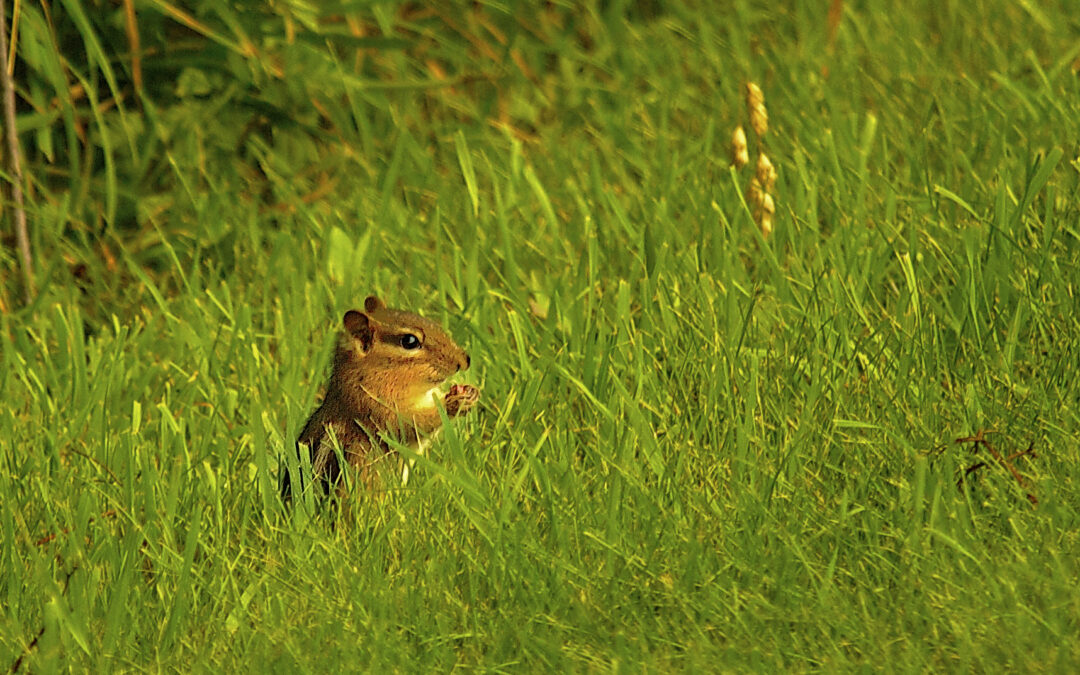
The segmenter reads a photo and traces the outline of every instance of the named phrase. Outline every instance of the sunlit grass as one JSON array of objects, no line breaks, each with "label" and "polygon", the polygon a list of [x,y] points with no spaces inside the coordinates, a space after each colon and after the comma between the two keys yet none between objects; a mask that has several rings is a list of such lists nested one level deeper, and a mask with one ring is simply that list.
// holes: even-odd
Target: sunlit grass
[{"label": "sunlit grass", "polygon": [[[322,119],[267,120],[236,149],[221,144],[239,102],[211,97],[124,111],[158,133],[141,173],[121,167],[115,192],[105,163],[38,197],[34,220],[42,295],[33,307],[1,316],[0,426],[0,668],[23,658],[22,669],[332,670],[586,670],[1066,670],[1080,659],[1078,448],[1078,163],[1080,83],[1072,67],[1077,36],[1066,2],[1030,17],[1006,3],[930,3],[900,15],[876,1],[847,9],[831,43],[825,17],[799,5],[789,14],[739,2],[722,14],[673,6],[623,17],[615,7],[579,13],[586,40],[568,26],[520,26],[501,62],[447,28],[434,41],[458,78],[499,64],[502,79],[435,88],[366,90],[328,84]],[[339,317],[371,292],[439,319],[473,356],[469,379],[484,390],[478,413],[451,426],[405,487],[378,501],[361,495],[347,520],[304,500],[285,510],[275,492],[279,465],[318,399]],[[744,115],[741,83],[759,81],[770,106],[769,154],[778,169],[774,234],[763,240],[742,197],[748,175],[731,170],[727,140]],[[1024,484],[985,451],[954,441],[981,431],[1011,461]],[[268,76],[262,95],[316,115],[286,83]],[[356,65],[315,41],[327,83]],[[419,56],[395,46],[378,66],[409,73]],[[381,8],[374,21],[384,29],[402,18]],[[515,23],[489,6],[497,27]]]}]

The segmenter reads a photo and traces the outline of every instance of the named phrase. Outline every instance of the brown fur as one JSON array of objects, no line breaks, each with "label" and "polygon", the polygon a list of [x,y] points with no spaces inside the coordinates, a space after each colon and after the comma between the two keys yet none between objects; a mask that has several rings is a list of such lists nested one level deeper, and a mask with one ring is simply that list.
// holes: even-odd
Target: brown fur
[{"label": "brown fur", "polygon": [[[422,438],[438,431],[443,421],[436,406],[440,397],[434,391],[450,376],[469,367],[469,357],[437,323],[409,312],[387,308],[377,297],[366,298],[364,311],[350,310],[343,318],[343,328],[335,351],[332,373],[323,402],[308,420],[298,440],[298,445],[307,446],[312,462],[312,472],[328,493],[331,486],[340,483],[340,470],[331,435],[337,440],[347,464],[355,470],[358,479],[370,489],[378,483],[379,464],[393,454],[385,438],[390,437],[416,448]],[[454,385],[443,401],[448,417],[464,415],[477,401],[480,392],[468,385]],[[415,335],[421,342],[420,348],[408,351],[399,343],[404,335]],[[282,494],[288,496],[291,490],[287,470],[282,477]]]}]

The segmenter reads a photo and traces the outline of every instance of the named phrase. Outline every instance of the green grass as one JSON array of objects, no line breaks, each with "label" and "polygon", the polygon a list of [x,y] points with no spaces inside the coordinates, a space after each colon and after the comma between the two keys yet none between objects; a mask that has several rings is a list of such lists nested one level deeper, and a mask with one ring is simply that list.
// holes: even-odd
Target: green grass
[{"label": "green grass", "polygon": [[[993,671],[1070,670],[1080,659],[1080,306],[1079,24],[1071,3],[925,2],[903,12],[882,1],[849,2],[831,42],[823,3],[640,4],[532,11],[517,21],[500,6],[419,18],[383,5],[362,18],[370,50],[363,60],[330,38],[285,40],[285,11],[308,37],[318,24],[297,7],[251,18],[209,3],[197,17],[212,35],[178,27],[159,3],[139,8],[144,46],[181,45],[147,52],[147,90],[134,98],[121,16],[89,26],[56,16],[68,60],[32,50],[37,8],[23,2],[20,96],[40,297],[21,309],[15,253],[3,248],[0,329],[0,669],[48,670],[444,670]],[[318,399],[340,315],[370,292],[442,320],[473,357],[468,379],[484,390],[478,413],[451,426],[403,489],[383,501],[364,500],[346,522],[306,501],[289,510],[276,497],[277,468]],[[772,127],[765,144],[779,172],[775,233],[762,240],[740,195],[750,174],[731,169],[727,146],[748,78],[764,88]],[[99,103],[121,93],[121,104],[96,113],[84,97],[50,98],[49,64],[70,69]],[[1035,449],[1013,460],[1024,486],[984,450],[954,441],[983,429],[1002,455]],[[96,30],[104,47],[79,51]],[[449,85],[424,64],[439,62]]]}]

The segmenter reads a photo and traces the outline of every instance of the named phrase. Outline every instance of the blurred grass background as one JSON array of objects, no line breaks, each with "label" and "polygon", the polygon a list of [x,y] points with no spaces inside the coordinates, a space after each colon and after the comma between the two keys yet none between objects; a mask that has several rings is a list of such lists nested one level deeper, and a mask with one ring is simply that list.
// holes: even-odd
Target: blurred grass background
[{"label": "blurred grass background", "polygon": [[[1080,22],[1072,2],[883,2],[689,2],[501,3],[199,2],[67,0],[13,3],[16,93],[38,296],[25,308],[12,240],[0,250],[0,359],[0,665],[23,669],[316,670],[342,669],[629,670],[1067,670],[1080,659],[1077,282],[1080,245]],[[339,523],[309,502],[285,511],[274,491],[278,464],[318,399],[339,315],[371,292],[441,320],[474,357],[470,378],[484,390],[480,413],[448,430],[407,486]],[[731,169],[727,140],[745,116],[742,84],[760,83],[771,115],[766,149],[779,171],[775,233],[763,240],[741,196],[749,174]],[[982,447],[954,441],[981,431],[1014,464],[1022,483]]]}]

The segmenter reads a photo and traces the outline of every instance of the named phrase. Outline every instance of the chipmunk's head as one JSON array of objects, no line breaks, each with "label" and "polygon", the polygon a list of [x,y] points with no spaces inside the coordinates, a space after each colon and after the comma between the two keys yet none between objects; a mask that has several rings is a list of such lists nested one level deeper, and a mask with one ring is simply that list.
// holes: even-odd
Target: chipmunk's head
[{"label": "chipmunk's head", "polygon": [[335,360],[335,368],[350,387],[355,387],[358,395],[364,395],[401,414],[417,413],[435,407],[439,387],[449,377],[470,366],[470,358],[437,323],[413,313],[389,308],[377,297],[369,296],[365,301],[363,311],[350,310],[343,317],[343,332]]}]

